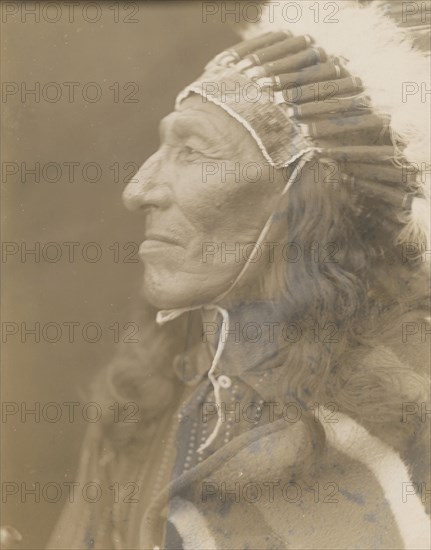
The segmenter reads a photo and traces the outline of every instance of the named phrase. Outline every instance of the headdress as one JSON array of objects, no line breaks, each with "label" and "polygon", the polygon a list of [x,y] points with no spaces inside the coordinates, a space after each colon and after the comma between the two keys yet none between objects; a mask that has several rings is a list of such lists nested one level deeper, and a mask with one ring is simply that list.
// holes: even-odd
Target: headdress
[{"label": "headdress", "polygon": [[380,195],[401,213],[396,223],[405,223],[400,234],[393,236],[400,242],[414,243],[424,256],[430,242],[430,195],[431,171],[430,109],[431,97],[429,43],[429,21],[431,17],[431,2],[372,1],[364,2],[346,0],[330,3],[338,8],[331,18],[324,10],[324,1],[316,16],[316,2],[305,0],[295,4],[301,8],[295,21],[289,18],[281,2],[266,3],[261,22],[248,26],[244,33],[247,39],[216,56],[207,66],[202,76],[179,94],[177,104],[193,92],[218,105],[243,125],[257,143],[266,161],[276,168],[289,166],[308,153],[322,165],[332,164],[331,173],[341,182],[354,186],[359,195],[379,198],[379,189],[385,190]]}]

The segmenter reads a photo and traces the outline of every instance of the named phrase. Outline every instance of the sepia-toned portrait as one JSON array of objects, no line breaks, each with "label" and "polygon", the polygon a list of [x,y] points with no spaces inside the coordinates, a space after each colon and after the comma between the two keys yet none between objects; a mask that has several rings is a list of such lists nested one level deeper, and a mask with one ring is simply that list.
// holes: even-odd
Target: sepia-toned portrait
[{"label": "sepia-toned portrait", "polygon": [[431,2],[395,0],[164,1],[132,2],[2,2],[2,500],[1,543],[2,549],[99,550],[425,550],[431,548],[430,527],[430,387],[431,325],[430,300]]}]

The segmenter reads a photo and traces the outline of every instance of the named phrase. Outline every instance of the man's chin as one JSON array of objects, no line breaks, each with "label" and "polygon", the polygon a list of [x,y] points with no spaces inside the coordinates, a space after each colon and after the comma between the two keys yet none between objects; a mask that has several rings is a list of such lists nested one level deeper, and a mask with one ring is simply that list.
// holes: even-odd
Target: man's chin
[{"label": "man's chin", "polygon": [[160,310],[165,309],[174,309],[184,307],[188,307],[192,305],[193,297],[183,289],[176,287],[175,283],[171,280],[165,284],[161,281],[148,281],[144,279],[141,289],[141,294],[145,301]]},{"label": "man's chin", "polygon": [[176,281],[174,277],[170,277],[167,281],[159,277],[155,280],[153,277],[144,276],[144,278],[140,293],[147,303],[158,309],[174,309],[199,306],[211,302],[218,294],[212,292],[207,294],[198,292],[199,284],[187,284],[181,285],[179,281]]}]

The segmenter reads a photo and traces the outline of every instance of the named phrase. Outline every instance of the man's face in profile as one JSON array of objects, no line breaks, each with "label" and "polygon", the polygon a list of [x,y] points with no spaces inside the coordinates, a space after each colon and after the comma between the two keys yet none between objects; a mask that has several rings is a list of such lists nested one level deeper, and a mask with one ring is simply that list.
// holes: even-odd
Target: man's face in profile
[{"label": "man's face in profile", "polygon": [[189,306],[211,300],[225,290],[234,280],[252,249],[251,243],[255,243],[267,219],[275,207],[283,185],[281,174],[268,165],[254,140],[243,127],[220,107],[206,101],[197,94],[183,100],[178,109],[163,119],[160,126],[161,142],[159,150],[146,161],[126,188],[123,196],[126,206],[131,209],[141,209],[143,214],[143,241],[140,248],[140,255],[145,267],[143,291],[148,301],[158,308],[171,308]]}]

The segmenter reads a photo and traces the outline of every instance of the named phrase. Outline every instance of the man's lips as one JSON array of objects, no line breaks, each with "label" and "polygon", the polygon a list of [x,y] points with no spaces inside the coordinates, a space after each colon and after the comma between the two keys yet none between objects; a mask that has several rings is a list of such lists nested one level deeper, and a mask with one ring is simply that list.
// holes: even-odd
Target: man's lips
[{"label": "man's lips", "polygon": [[154,251],[173,246],[179,246],[184,247],[181,243],[178,238],[170,236],[165,234],[152,232],[148,232],[145,236],[144,240],[141,244],[139,250],[139,254],[144,254],[148,252]]},{"label": "man's lips", "polygon": [[157,241],[166,243],[179,245],[181,244],[178,238],[176,237],[160,233],[152,232],[147,232],[145,235],[144,242],[147,241]]}]

